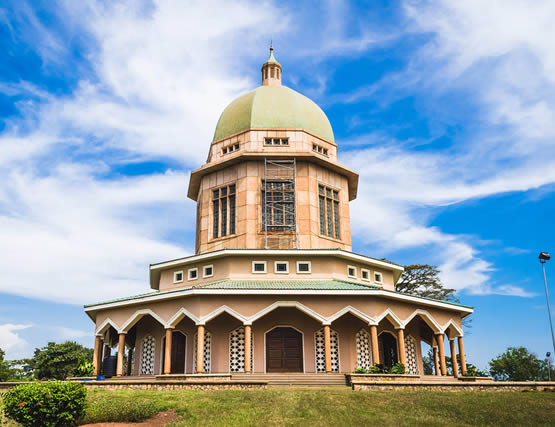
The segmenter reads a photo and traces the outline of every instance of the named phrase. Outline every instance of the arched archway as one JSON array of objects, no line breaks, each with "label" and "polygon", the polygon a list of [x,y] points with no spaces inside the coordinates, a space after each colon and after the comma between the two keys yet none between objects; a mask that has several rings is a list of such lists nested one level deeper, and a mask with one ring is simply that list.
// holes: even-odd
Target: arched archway
[{"label": "arched archway", "polygon": [[278,326],[267,332],[265,341],[266,345],[266,372],[304,372],[303,347],[303,337],[302,333],[291,327],[285,326]]},{"label": "arched archway", "polygon": [[389,332],[385,331],[379,335],[379,345],[383,352],[383,363],[385,366],[390,368],[394,365],[399,361],[397,345],[397,340],[395,336]]}]

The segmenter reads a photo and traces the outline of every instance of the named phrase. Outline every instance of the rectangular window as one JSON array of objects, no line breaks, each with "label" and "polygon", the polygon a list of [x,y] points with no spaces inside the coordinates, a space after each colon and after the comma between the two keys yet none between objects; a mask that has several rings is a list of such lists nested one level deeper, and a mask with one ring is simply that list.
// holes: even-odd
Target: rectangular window
[{"label": "rectangular window", "polygon": [[309,261],[297,261],[297,273],[300,274],[306,274],[311,273],[311,262]]},{"label": "rectangular window", "polygon": [[374,275],[374,281],[377,283],[382,283],[382,280],[383,278],[381,273],[375,272]]},{"label": "rectangular window", "polygon": [[221,236],[226,236],[227,234],[227,219],[228,221],[227,214],[227,197],[222,197],[221,200]]},{"label": "rectangular window", "polygon": [[219,199],[215,199],[214,201],[213,199],[213,238],[218,238],[219,236]]},{"label": "rectangular window", "polygon": [[313,144],[312,146],[312,150],[317,153],[322,154],[326,156],[328,156],[328,149],[316,144]]},{"label": "rectangular window", "polygon": [[230,145],[222,148],[222,153],[225,154],[231,153],[239,150],[240,146],[237,142],[236,144]]},{"label": "rectangular window", "polygon": [[280,273],[284,274],[289,272],[289,263],[286,261],[275,261],[274,266],[274,272],[276,273]]},{"label": "rectangular window", "polygon": [[295,187],[292,181],[270,180],[262,182],[262,229],[270,231],[295,231],[296,226],[295,215]]},{"label": "rectangular window", "polygon": [[213,275],[213,265],[208,265],[203,267],[203,278],[212,277]]},{"label": "rectangular window", "polygon": [[235,183],[231,185],[222,187],[213,191],[213,238],[223,237],[229,234],[235,234],[236,230],[236,188]]},{"label": "rectangular window", "polygon": [[289,145],[288,140],[288,138],[265,138],[264,141],[264,145],[267,146],[287,146]]},{"label": "rectangular window", "polygon": [[348,276],[352,278],[356,278],[357,276],[356,267],[352,266],[348,266]]},{"label": "rectangular window", "polygon": [[266,268],[267,264],[266,261],[253,261],[252,264],[252,273],[258,273],[258,274],[267,272]]},{"label": "rectangular window", "polygon": [[188,270],[188,280],[196,280],[198,277],[198,268],[192,268]]},{"label": "rectangular window", "polygon": [[336,239],[340,239],[340,222],[339,191],[320,185],[318,186],[319,200],[319,212],[320,234],[335,238]]},{"label": "rectangular window", "polygon": [[178,272],[174,272],[174,283],[178,283],[183,282],[183,271],[176,271]]},{"label": "rectangular window", "polygon": [[366,281],[370,281],[370,274],[369,270],[365,269],[361,269],[361,279]]}]

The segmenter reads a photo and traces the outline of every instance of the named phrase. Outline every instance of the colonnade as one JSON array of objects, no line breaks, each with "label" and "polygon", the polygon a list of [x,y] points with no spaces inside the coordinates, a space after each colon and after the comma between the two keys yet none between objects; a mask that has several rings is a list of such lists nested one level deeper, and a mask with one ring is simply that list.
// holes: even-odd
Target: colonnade
[{"label": "colonnade", "polygon": [[[434,359],[435,375],[447,376],[444,343],[444,333],[439,333],[434,335],[433,355]],[[196,374],[203,374],[204,347],[205,325],[197,325]],[[165,331],[164,374],[171,374],[171,356],[173,328],[167,327]],[[244,367],[245,373],[250,373],[252,364],[251,344],[252,329],[251,325],[244,325],[245,331],[245,342],[244,352],[245,358]],[[323,325],[324,333],[325,368],[326,373],[332,372],[331,351],[331,335],[330,324]],[[95,339],[94,354],[94,376],[99,374],[103,356],[102,337],[97,335]],[[118,347],[116,371],[116,376],[122,376],[126,333],[120,333],[118,339]],[[370,325],[371,348],[373,364],[380,364],[378,345],[377,325]],[[459,369],[456,350],[455,337],[449,337],[453,376],[459,378]],[[399,359],[406,367],[406,357],[404,335],[404,328],[397,328],[397,339],[399,351]],[[463,336],[456,337],[459,349],[460,363],[460,370],[463,376],[467,371],[464,351]],[[105,346],[104,355],[109,355],[109,346]],[[131,373],[128,367],[128,375]]]}]

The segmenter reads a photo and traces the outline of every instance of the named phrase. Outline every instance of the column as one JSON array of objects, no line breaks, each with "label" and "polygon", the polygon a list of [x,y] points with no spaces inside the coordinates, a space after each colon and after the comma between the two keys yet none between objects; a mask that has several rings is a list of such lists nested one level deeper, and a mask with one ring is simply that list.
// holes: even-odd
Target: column
[{"label": "column", "polygon": [[438,344],[439,355],[439,359],[441,371],[442,376],[446,376],[447,373],[446,366],[444,348],[444,334],[437,334],[436,336]]},{"label": "column", "polygon": [[93,357],[93,361],[94,367],[93,374],[96,378],[96,376],[100,375],[101,363],[102,342],[100,336],[95,336],[94,352]]},{"label": "column", "polygon": [[125,333],[120,333],[119,335],[118,348],[117,359],[116,372],[116,376],[122,376],[123,374],[123,363],[125,347]]},{"label": "column", "polygon": [[370,328],[371,335],[372,357],[372,363],[375,365],[380,363],[379,358],[378,338],[377,331],[377,326],[375,325],[371,325]]},{"label": "column", "polygon": [[245,358],[244,369],[246,373],[250,373],[251,371],[251,360],[252,362],[251,347],[252,338],[251,331],[251,325],[246,325],[244,326],[245,330],[245,344],[244,352]]},{"label": "column", "polygon": [[458,340],[459,354],[460,358],[461,372],[463,376],[466,375],[467,371],[464,349],[463,337],[459,335]]},{"label": "column", "polygon": [[400,355],[399,360],[406,368],[406,357],[405,348],[404,333],[404,329],[398,329],[398,346]]},{"label": "column", "polygon": [[330,325],[324,325],[324,340],[325,362],[325,369],[326,373],[328,373],[332,372],[331,359],[331,338]]},{"label": "column", "polygon": [[111,355],[111,349],[110,345],[105,343],[104,348],[104,357],[110,357]]},{"label": "column", "polygon": [[460,377],[459,376],[458,371],[458,367],[456,349],[455,342],[454,338],[449,340],[450,344],[451,358],[452,362],[452,366],[453,376],[456,378]]},{"label": "column", "polygon": [[203,372],[204,346],[204,334],[205,330],[204,325],[198,325],[197,330],[197,350],[196,373],[201,375]]},{"label": "column", "polygon": [[163,374],[168,375],[166,374],[171,374],[171,355],[172,343],[173,329],[171,328],[167,328],[165,334],[165,341],[164,364],[164,370]]},{"label": "column", "polygon": [[438,376],[440,375],[438,352],[438,351],[437,347],[433,347],[434,366],[435,370],[435,375]]}]

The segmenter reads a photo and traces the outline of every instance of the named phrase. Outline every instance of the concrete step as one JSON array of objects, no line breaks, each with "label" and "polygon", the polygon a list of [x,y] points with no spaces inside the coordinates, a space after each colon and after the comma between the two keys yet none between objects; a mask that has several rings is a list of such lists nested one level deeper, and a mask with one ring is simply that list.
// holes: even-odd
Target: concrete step
[{"label": "concrete step", "polygon": [[273,386],[286,385],[319,386],[323,385],[346,386],[345,374],[289,374],[232,374],[232,380],[237,381],[264,381]]}]

